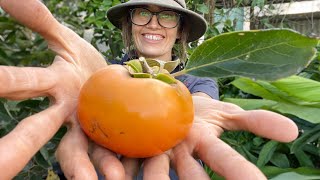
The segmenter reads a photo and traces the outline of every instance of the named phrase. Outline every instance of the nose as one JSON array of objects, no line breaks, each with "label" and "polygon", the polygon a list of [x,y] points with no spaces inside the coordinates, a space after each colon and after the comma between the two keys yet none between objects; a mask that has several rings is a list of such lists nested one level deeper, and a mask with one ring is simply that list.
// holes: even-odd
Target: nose
[{"label": "nose", "polygon": [[161,28],[160,24],[158,23],[157,16],[155,15],[153,15],[151,19],[151,20],[147,25],[148,28],[156,29]]}]

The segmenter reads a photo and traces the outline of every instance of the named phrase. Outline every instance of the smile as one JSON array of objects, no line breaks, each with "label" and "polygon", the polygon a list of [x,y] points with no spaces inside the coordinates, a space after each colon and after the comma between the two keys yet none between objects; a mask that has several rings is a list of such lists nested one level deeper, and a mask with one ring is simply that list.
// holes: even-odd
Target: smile
[{"label": "smile", "polygon": [[156,41],[164,39],[164,37],[160,35],[148,34],[144,34],[143,36],[147,39],[154,40],[158,40]]}]

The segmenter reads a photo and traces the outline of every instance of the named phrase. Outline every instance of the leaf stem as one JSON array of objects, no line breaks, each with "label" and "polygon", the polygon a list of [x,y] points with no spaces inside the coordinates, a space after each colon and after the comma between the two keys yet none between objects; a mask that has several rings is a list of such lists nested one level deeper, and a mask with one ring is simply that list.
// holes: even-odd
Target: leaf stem
[{"label": "leaf stem", "polygon": [[188,72],[184,69],[183,70],[170,74],[174,77],[176,77],[187,73]]},{"label": "leaf stem", "polygon": [[140,57],[139,59],[140,63],[141,61],[144,68],[147,72],[148,73],[152,75],[154,75],[154,73],[152,69],[148,64],[146,61],[147,60],[143,57]]}]

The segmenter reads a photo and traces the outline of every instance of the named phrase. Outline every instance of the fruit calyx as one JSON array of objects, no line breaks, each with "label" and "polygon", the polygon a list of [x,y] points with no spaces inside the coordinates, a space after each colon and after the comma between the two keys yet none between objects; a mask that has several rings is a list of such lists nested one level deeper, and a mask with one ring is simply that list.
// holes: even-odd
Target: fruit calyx
[{"label": "fruit calyx", "polygon": [[176,79],[172,76],[171,76],[170,72],[179,64],[179,60],[169,62],[165,62],[160,60],[152,59],[146,59],[143,57],[138,58],[140,59],[134,59],[127,62],[125,62],[125,66],[133,78],[150,78],[157,79],[164,82],[170,84],[172,84],[176,83]]}]

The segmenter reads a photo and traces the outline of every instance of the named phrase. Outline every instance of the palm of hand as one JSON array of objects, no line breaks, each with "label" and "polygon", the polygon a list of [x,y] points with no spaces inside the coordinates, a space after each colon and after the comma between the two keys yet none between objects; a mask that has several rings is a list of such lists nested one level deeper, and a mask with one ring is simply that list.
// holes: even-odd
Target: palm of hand
[{"label": "palm of hand", "polygon": [[[291,141],[297,137],[297,128],[293,122],[286,118],[278,114],[262,110],[246,111],[235,105],[218,101],[203,97],[195,96],[193,98],[195,110],[195,121],[190,133],[184,141],[173,149],[171,156],[174,165],[181,179],[209,179],[208,175],[204,172],[202,166],[192,158],[197,157],[203,161],[213,170],[227,179],[265,179],[265,177],[259,170],[259,169],[248,161],[220,139],[218,138],[224,130],[245,130],[253,132],[264,137],[284,142],[288,142]],[[284,133],[283,129],[287,129]]]},{"label": "palm of hand", "polygon": [[[79,136],[79,143],[86,147],[87,142],[84,136],[80,130],[75,119],[75,113],[79,91],[82,85],[91,74],[107,65],[100,53],[93,47],[69,29],[57,22],[46,8],[40,1],[30,0],[22,2],[17,0],[1,0],[0,5],[4,10],[23,24],[35,31],[40,33],[48,42],[50,48],[57,54],[52,65],[47,68],[19,67],[12,67],[0,66],[0,80],[2,84],[7,84],[6,88],[0,88],[0,97],[17,100],[42,96],[49,96],[51,100],[51,106],[44,111],[27,118],[20,123],[14,130],[0,140],[0,156],[6,158],[1,158],[0,163],[2,166],[15,167],[8,170],[0,170],[1,176],[5,175],[6,178],[12,177],[19,172],[34,154],[53,136],[63,123],[68,123],[72,130],[67,133]],[[62,143],[69,141],[71,135],[66,135]],[[13,148],[15,151],[7,151]],[[15,153],[21,151],[25,153]],[[67,145],[67,148],[72,145]]]}]

